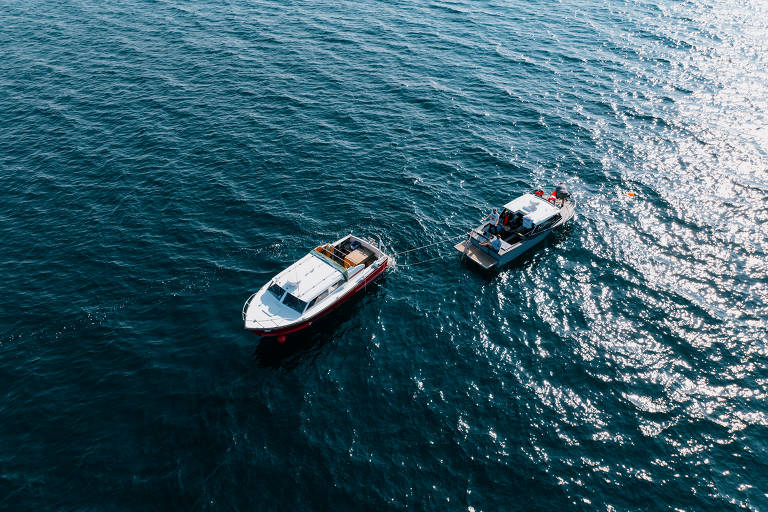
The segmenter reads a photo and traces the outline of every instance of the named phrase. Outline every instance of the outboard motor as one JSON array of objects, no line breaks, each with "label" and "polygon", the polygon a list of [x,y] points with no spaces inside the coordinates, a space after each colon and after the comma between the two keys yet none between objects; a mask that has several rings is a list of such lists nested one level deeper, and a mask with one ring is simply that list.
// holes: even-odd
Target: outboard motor
[{"label": "outboard motor", "polygon": [[555,190],[556,194],[556,198],[559,199],[564,200],[570,198],[570,194],[567,189],[566,185],[561,183],[557,185]]}]

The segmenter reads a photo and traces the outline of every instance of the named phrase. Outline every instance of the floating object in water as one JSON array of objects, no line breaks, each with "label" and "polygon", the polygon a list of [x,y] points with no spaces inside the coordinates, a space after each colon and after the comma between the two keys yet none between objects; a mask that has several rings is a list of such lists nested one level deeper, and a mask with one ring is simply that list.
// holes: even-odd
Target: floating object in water
[{"label": "floating object in water", "polygon": [[484,269],[498,268],[512,261],[543,240],[555,229],[563,225],[573,217],[575,204],[565,186],[561,184],[546,199],[543,191],[538,190],[532,194],[524,194],[505,205],[498,219],[494,218],[471,231],[465,240],[454,246],[463,256]]},{"label": "floating object in water", "polygon": [[631,197],[635,197],[635,193],[631,191],[629,193],[628,191],[628,196]]},{"label": "floating object in water", "polygon": [[376,245],[351,234],[332,243],[321,245],[275,276],[258,291],[249,297],[243,306],[242,315],[245,328],[263,336],[276,336],[279,343],[285,342],[285,335],[304,329],[351,297],[384,272],[390,258]]}]

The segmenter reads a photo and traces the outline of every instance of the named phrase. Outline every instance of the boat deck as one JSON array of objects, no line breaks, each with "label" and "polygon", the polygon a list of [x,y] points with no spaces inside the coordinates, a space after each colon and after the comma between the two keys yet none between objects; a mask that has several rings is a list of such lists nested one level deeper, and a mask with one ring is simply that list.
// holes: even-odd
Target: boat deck
[{"label": "boat deck", "polygon": [[467,239],[453,246],[459,251],[464,254],[464,256],[468,258],[485,269],[493,268],[497,264],[497,260],[480,249],[471,244]]}]

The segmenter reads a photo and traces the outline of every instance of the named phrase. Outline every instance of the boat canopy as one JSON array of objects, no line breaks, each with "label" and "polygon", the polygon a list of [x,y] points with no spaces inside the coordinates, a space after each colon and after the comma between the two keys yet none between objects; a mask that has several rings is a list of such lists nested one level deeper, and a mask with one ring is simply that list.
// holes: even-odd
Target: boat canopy
[{"label": "boat canopy", "polygon": [[308,301],[338,282],[345,279],[343,272],[333,265],[322,259],[316,257],[311,252],[276,276],[273,281],[295,297],[304,301]]},{"label": "boat canopy", "polygon": [[536,226],[546,221],[559,213],[559,209],[545,200],[530,194],[525,194],[506,204],[504,207],[511,212],[520,212],[523,216],[523,225],[526,227]]}]

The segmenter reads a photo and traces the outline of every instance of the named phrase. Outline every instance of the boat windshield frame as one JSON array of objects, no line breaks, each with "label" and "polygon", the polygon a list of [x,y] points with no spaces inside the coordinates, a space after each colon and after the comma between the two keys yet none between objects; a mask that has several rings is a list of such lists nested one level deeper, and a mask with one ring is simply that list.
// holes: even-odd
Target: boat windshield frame
[{"label": "boat windshield frame", "polygon": [[[268,287],[267,289],[273,296],[277,298],[278,301],[282,302],[283,297],[285,296],[286,290],[280,286],[280,285],[273,281]],[[278,289],[281,293],[279,296],[277,292]]]},{"label": "boat windshield frame", "polygon": [[287,292],[284,297],[282,303],[300,314],[303,314],[307,307],[307,302],[300,299],[294,295],[289,292]]}]

